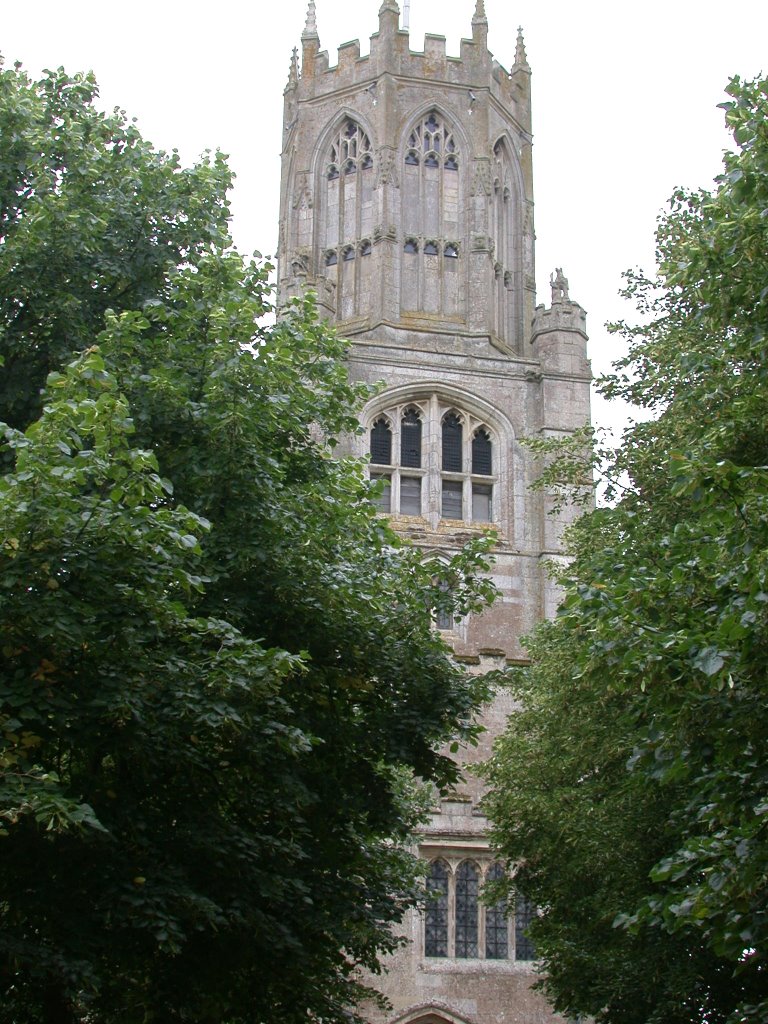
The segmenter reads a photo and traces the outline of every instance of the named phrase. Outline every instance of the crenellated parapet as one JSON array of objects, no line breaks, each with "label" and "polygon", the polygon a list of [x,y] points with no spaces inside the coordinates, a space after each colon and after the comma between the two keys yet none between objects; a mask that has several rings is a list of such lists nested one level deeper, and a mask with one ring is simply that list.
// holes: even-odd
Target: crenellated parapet
[{"label": "crenellated parapet", "polygon": [[346,41],[338,49],[338,63],[331,67],[327,51],[320,49],[314,4],[310,4],[307,26],[302,36],[302,62],[299,96],[302,100],[320,98],[346,88],[365,87],[385,74],[410,79],[430,79],[450,88],[470,90],[500,104],[512,114],[521,128],[530,131],[530,68],[519,60],[522,36],[518,37],[515,60],[511,73],[487,50],[488,22],[481,4],[472,20],[472,37],[461,40],[459,57],[448,56],[445,36],[426,33],[422,50],[411,50],[409,31],[399,28],[399,7],[393,0],[386,0],[379,11],[379,31],[370,36],[370,53],[361,57],[359,40]]}]

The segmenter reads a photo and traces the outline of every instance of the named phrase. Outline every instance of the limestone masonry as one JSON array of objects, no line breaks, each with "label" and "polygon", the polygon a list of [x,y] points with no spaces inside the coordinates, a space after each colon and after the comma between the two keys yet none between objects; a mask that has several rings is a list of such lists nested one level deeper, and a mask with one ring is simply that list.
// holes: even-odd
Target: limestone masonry
[{"label": "limestone masonry", "polygon": [[[398,530],[424,549],[425,558],[446,559],[472,536],[492,526],[499,535],[493,577],[502,597],[479,617],[436,620],[459,659],[475,672],[525,661],[519,638],[556,609],[558,596],[545,564],[559,556],[561,532],[572,512],[548,516],[553,500],[529,489],[539,470],[520,438],[560,435],[586,424],[590,417],[585,312],[572,300],[562,270],[553,274],[550,308],[535,303],[530,69],[520,33],[509,72],[488,52],[484,2],[478,0],[459,58],[447,56],[444,36],[426,35],[423,52],[413,52],[395,0],[383,0],[367,57],[356,40],[341,45],[336,68],[320,48],[314,0],[310,0],[300,53],[294,50],[285,95],[278,267],[281,303],[309,288],[317,292],[322,312],[351,341],[350,362],[353,378],[384,385],[363,411],[364,434],[353,442],[357,454],[370,456],[370,475],[381,480],[380,506]],[[479,782],[469,774],[456,792],[438,805],[417,844],[428,865],[433,898],[424,914],[413,914],[404,927],[410,942],[388,964],[389,972],[375,982],[393,1004],[389,1014],[371,1013],[374,1024],[536,1024],[554,1019],[541,997],[530,990],[536,961],[524,930],[531,911],[520,899],[515,907],[486,907],[477,897],[484,881],[499,871],[489,850]],[[512,708],[502,692],[484,714],[488,731],[480,748],[463,753],[467,764],[484,758]]]}]

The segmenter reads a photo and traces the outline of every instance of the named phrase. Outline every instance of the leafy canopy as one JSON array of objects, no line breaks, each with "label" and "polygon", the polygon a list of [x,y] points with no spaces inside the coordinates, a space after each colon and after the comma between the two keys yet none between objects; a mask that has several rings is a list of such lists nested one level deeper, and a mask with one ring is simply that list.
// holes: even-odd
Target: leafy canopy
[{"label": "leafy canopy", "polygon": [[[189,171],[149,146],[119,112],[105,117],[94,108],[94,81],[57,72],[34,84],[18,69],[0,71],[0,345],[6,361],[0,377],[6,443],[0,517],[0,1022],[70,1024],[77,1020],[135,1022],[346,1021],[362,993],[357,968],[378,969],[378,957],[395,943],[390,929],[419,893],[418,867],[403,849],[424,803],[415,776],[442,787],[455,779],[456,767],[438,748],[451,737],[473,738],[471,717],[485,687],[458,670],[432,624],[431,607],[448,599],[441,580],[375,516],[359,464],[333,456],[338,438],[352,430],[364,391],[346,379],[343,343],[318,320],[311,297],[295,305],[273,325],[267,265],[252,264],[232,252],[226,229],[228,170],[218,154]],[[457,613],[479,608],[491,593],[480,576],[489,542],[483,540],[445,569]]]},{"label": "leafy canopy", "polygon": [[677,191],[657,230],[658,277],[629,274],[627,295],[639,304],[640,324],[614,327],[628,341],[628,353],[601,387],[654,416],[628,430],[609,467],[618,501],[581,518],[569,537],[573,562],[561,573],[565,596],[559,616],[531,639],[532,668],[512,684],[522,704],[488,769],[496,840],[507,857],[520,863],[518,883],[544,910],[532,929],[547,973],[543,986],[560,1010],[612,1023],[763,1021],[768,1015],[766,880],[768,876],[768,709],[765,666],[768,661],[768,274],[768,80],[731,81],[723,108],[736,143],[714,193]]}]

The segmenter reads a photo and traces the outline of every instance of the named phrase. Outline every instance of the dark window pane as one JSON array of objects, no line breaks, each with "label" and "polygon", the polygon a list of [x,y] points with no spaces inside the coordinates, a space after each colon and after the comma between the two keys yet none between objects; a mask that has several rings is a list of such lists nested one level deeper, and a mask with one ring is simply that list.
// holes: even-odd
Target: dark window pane
[{"label": "dark window pane", "polygon": [[425,955],[432,957],[447,957],[448,953],[448,869],[444,862],[436,861],[431,864],[427,882],[428,899],[425,912]]},{"label": "dark window pane", "polygon": [[[485,929],[485,954],[487,959],[506,959],[508,955],[508,932],[506,899],[502,898],[492,905],[486,906]],[[505,873],[503,867],[499,864],[493,864],[489,870],[487,876],[488,881],[496,881],[504,878]]]},{"label": "dark window pane", "polygon": [[472,440],[472,474],[490,475],[492,472],[492,446],[490,436],[484,429],[480,428],[476,432]]},{"label": "dark window pane", "polygon": [[372,246],[370,241],[365,240],[361,243],[360,248],[360,256],[367,256],[371,254],[372,250]]},{"label": "dark window pane", "polygon": [[418,414],[415,409],[409,409],[404,413],[401,423],[401,466],[411,468],[421,468],[422,424]]},{"label": "dark window pane", "polygon": [[371,481],[383,481],[383,488],[378,496],[375,500],[375,505],[381,512],[391,513],[391,476],[383,474],[377,474],[371,473]]},{"label": "dark window pane", "polygon": [[421,477],[401,477],[400,484],[400,512],[404,515],[421,515]]},{"label": "dark window pane", "polygon": [[391,465],[392,457],[392,436],[389,425],[385,419],[381,418],[376,421],[371,429],[370,436],[370,444],[371,462],[375,464]]},{"label": "dark window pane", "polygon": [[[454,616],[452,610],[440,608],[436,611],[435,618],[436,627],[441,630],[451,630],[454,626]],[[449,590],[449,586],[444,580],[440,585],[440,591],[447,593]]]},{"label": "dark window pane", "polygon": [[491,485],[485,484],[478,484],[472,483],[472,518],[473,522],[492,522],[492,489]]},{"label": "dark window pane", "polygon": [[444,165],[446,170],[457,171],[458,169],[458,164],[457,160],[455,156],[449,156],[446,160]]},{"label": "dark window pane", "polygon": [[458,249],[456,245],[448,243],[445,247],[444,252],[444,256],[450,258],[458,258]]},{"label": "dark window pane", "polygon": [[339,172],[337,166],[331,166],[328,171],[328,180],[336,180],[339,176]]},{"label": "dark window pane", "polygon": [[361,168],[364,170],[371,169],[373,165],[372,157],[368,154],[366,154],[362,157],[361,164]]},{"label": "dark window pane", "polygon": [[439,161],[437,157],[434,153],[430,153],[425,156],[424,163],[425,167],[434,168],[439,167]]},{"label": "dark window pane", "polygon": [[405,163],[408,165],[419,165],[419,159],[417,153],[410,151],[406,154]]},{"label": "dark window pane", "polygon": [[535,960],[535,951],[534,946],[527,934],[528,927],[536,915],[535,908],[521,893],[517,893],[515,901],[515,956],[517,960]]},{"label": "dark window pane", "polygon": [[428,255],[435,255],[438,253],[438,249],[437,244],[433,241],[427,241],[424,246],[424,253]]},{"label": "dark window pane", "polygon": [[476,867],[468,862],[463,862],[459,867],[456,877],[456,922],[455,953],[456,957],[472,958],[478,956],[478,872]]},{"label": "dark window pane", "polygon": [[443,418],[442,429],[442,468],[444,472],[461,472],[463,468],[462,463],[462,423],[454,413],[450,413]]},{"label": "dark window pane", "polygon": [[462,507],[462,490],[463,486],[461,481],[443,481],[442,490],[442,518],[460,520],[463,518]]},{"label": "dark window pane", "polygon": [[436,131],[439,126],[434,114],[430,114],[425,124],[425,128],[430,132]]},{"label": "dark window pane", "polygon": [[418,243],[413,239],[409,239],[405,241],[404,250],[405,253],[418,253]]},{"label": "dark window pane", "polygon": [[337,253],[335,252],[327,252],[325,259],[325,263],[326,267],[328,267],[336,265],[338,260]]},{"label": "dark window pane", "polygon": [[343,252],[343,258],[344,262],[354,260],[355,256],[354,248],[348,246]]}]

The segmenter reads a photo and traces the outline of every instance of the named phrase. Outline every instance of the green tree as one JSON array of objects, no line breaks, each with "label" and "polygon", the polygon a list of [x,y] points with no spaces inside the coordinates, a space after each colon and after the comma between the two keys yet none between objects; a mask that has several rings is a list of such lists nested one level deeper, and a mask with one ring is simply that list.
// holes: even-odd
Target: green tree
[{"label": "green tree", "polygon": [[558,1008],[613,1023],[765,1020],[768,1015],[766,879],[768,875],[768,682],[768,364],[765,359],[768,315],[768,80],[732,80],[723,106],[736,142],[715,192],[676,193],[657,231],[658,278],[629,275],[627,294],[638,302],[640,324],[616,326],[630,347],[602,389],[630,400],[652,417],[627,431],[610,467],[616,504],[584,516],[569,536],[573,561],[562,573],[565,598],[556,622],[543,626],[531,642],[532,668],[513,684],[522,704],[488,769],[496,840],[510,861],[520,862],[518,883],[543,909],[532,929],[548,976],[542,983]]},{"label": "green tree", "polygon": [[[450,599],[458,612],[481,606],[491,592],[480,576],[488,541],[474,546],[447,568],[452,598],[413,549],[401,547],[372,507],[359,464],[333,456],[338,437],[354,428],[363,390],[346,379],[343,342],[317,320],[311,298],[295,305],[273,326],[267,266],[244,263],[219,225],[228,179],[219,160],[190,187],[190,208],[211,213],[196,235],[181,210],[179,236],[163,205],[144,197],[146,224],[166,224],[170,239],[147,284],[133,291],[133,309],[112,301],[100,272],[66,283],[80,312],[104,283],[104,295],[85,319],[61,323],[57,298],[64,278],[55,269],[39,279],[20,357],[29,346],[49,375],[41,401],[33,374],[25,397],[10,345],[5,380],[21,425],[6,427],[8,470],[0,479],[0,648],[0,1022],[70,1024],[77,1020],[136,1022],[348,1021],[359,996],[358,967],[377,969],[378,957],[395,943],[390,930],[420,889],[416,862],[403,850],[423,802],[415,776],[443,786],[455,779],[456,765],[438,749],[450,737],[473,738],[472,712],[485,686],[459,671],[432,625],[432,606]],[[5,73],[2,96],[17,118],[13,133],[45,134],[36,99],[53,91],[68,98],[68,135],[100,121],[92,106],[93,87],[57,74],[34,86],[18,71]],[[22,209],[8,231],[34,231],[38,253],[56,252],[56,217],[71,171],[66,161],[33,216]],[[119,208],[144,174],[186,175],[137,139],[127,182],[116,173],[101,197],[107,222],[111,195]],[[15,266],[3,241],[0,304],[10,309]],[[108,163],[122,148],[92,131],[94,163]],[[81,210],[71,195],[66,209],[76,231],[91,211],[87,188]],[[35,144],[47,154],[62,131],[58,114],[49,118],[50,140]],[[98,236],[82,250],[98,263]]]}]

